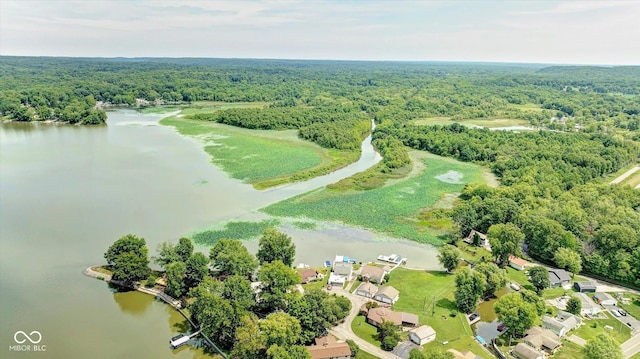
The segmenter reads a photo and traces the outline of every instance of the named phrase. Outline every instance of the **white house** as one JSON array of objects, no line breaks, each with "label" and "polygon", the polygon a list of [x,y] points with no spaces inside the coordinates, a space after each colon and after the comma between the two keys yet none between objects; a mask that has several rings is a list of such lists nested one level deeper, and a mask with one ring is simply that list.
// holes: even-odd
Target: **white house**
[{"label": "white house", "polygon": [[546,316],[542,318],[542,328],[548,329],[560,337],[564,336],[568,332],[579,326],[582,322],[581,318],[578,317],[570,313],[563,311],[558,311],[558,312],[555,318],[550,317]]},{"label": "white house", "polygon": [[351,263],[345,262],[334,262],[333,269],[330,275],[329,282],[331,284],[336,284],[341,285],[350,280],[351,279],[353,267]]},{"label": "white house", "polygon": [[394,304],[399,298],[399,291],[391,286],[384,286],[380,287],[374,296],[374,299],[381,302],[389,304]]},{"label": "white house", "polygon": [[431,327],[427,325],[424,325],[417,328],[413,329],[409,331],[409,340],[416,344],[421,346],[427,343],[432,341],[436,339],[436,334],[435,330]]},{"label": "white house", "polygon": [[573,295],[581,300],[581,315],[586,316],[594,316],[598,314],[602,311],[602,307],[598,305],[585,294],[583,293],[577,293]]}]

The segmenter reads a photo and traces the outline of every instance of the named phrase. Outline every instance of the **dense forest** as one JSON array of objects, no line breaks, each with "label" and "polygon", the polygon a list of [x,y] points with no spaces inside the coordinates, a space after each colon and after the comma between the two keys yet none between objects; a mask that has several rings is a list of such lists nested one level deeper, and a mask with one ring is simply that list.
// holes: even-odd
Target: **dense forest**
[{"label": "dense forest", "polygon": [[[0,114],[4,119],[20,121],[55,120],[89,124],[105,122],[104,108],[111,105],[138,106],[193,103],[197,101],[264,102],[264,108],[230,109],[207,114],[195,114],[191,118],[255,129],[299,129],[299,136],[328,148],[358,151],[361,139],[370,131],[370,119],[375,119],[374,145],[382,152],[387,170],[408,164],[407,147],[487,165],[499,178],[502,185],[494,190],[484,186],[467,187],[452,215],[462,237],[472,229],[486,233],[493,225],[512,223],[523,233],[531,257],[562,266],[555,254],[562,248],[580,256],[582,271],[630,285],[640,286],[640,190],[605,184],[605,177],[638,161],[640,134],[640,66],[609,67],[484,64],[206,59],[97,59],[0,57]],[[469,128],[469,121],[507,119],[526,122],[537,130],[521,133]]]}]

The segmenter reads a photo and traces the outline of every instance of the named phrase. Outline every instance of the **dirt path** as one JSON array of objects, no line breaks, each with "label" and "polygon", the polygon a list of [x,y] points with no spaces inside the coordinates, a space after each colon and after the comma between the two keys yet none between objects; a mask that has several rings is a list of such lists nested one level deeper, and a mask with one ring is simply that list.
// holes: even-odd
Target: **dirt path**
[{"label": "dirt path", "polygon": [[610,185],[620,183],[630,176],[634,174],[636,171],[640,170],[640,165],[636,165],[636,166],[627,171],[609,183],[612,184]]}]

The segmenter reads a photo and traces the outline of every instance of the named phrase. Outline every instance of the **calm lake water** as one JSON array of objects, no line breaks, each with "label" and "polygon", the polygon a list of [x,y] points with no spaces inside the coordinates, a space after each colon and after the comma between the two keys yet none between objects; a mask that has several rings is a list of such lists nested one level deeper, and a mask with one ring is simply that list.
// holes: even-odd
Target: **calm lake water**
[{"label": "calm lake water", "polygon": [[[82,272],[87,266],[104,263],[103,254],[113,241],[127,233],[133,233],[145,238],[152,254],[160,243],[175,240],[185,234],[221,221],[260,217],[256,210],[269,204],[363,170],[380,160],[365,142],[363,158],[355,165],[321,179],[260,192],[237,180],[231,179],[211,164],[207,155],[196,141],[180,136],[171,128],[157,125],[159,115],[142,115],[129,109],[108,112],[108,127],[84,127],[61,125],[2,123],[0,128],[0,358],[197,358],[205,355],[190,347],[172,351],[168,343],[170,337],[185,330],[183,318],[168,306],[145,294],[134,292],[118,293],[102,282],[83,276]],[[371,232],[333,224],[318,231],[305,231],[288,227],[283,229],[294,238],[298,249],[296,261],[316,265],[338,254],[345,254],[363,261],[372,260],[379,254],[397,253],[408,257],[410,267],[439,268],[433,248],[402,240],[385,240]],[[26,339],[17,331],[41,333],[41,341],[36,344],[26,341],[29,351],[15,351],[16,342]],[[246,244],[254,253],[258,242],[252,241]],[[35,351],[35,344],[46,351]]]}]

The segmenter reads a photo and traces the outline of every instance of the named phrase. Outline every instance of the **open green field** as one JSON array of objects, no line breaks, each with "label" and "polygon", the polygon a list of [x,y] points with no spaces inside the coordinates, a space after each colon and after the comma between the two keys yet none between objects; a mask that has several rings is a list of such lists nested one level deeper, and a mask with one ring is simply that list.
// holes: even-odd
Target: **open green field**
[{"label": "open green field", "polygon": [[419,216],[422,211],[431,207],[446,195],[460,192],[466,183],[484,183],[483,167],[436,156],[428,156],[424,161],[424,170],[418,174],[382,187],[366,191],[339,191],[327,189],[321,189],[297,196],[262,209],[266,213],[277,216],[292,217],[304,216],[319,220],[338,221],[348,224],[368,228],[398,237],[402,237],[424,243],[441,244],[443,240],[438,237],[447,231],[422,225]]},{"label": "open green field", "polygon": [[477,127],[494,128],[516,126],[530,126],[529,122],[525,120],[504,118],[483,118],[475,119],[455,120],[445,117],[431,117],[433,118],[428,118],[412,121],[413,124],[420,125],[448,125],[456,123],[471,127]]},{"label": "open green field", "polygon": [[[455,279],[454,275],[441,272],[432,272],[399,268],[391,272],[388,284],[400,291],[400,299],[393,305],[394,310],[413,313],[419,315],[420,323],[430,325],[436,332],[436,340],[425,345],[426,350],[433,349],[446,350],[450,348],[461,350],[469,350],[479,355],[486,356],[484,350],[473,338],[473,333],[463,313],[458,313],[454,316],[450,316],[452,312],[457,311],[454,301]],[[448,344],[442,345],[447,340]]]},{"label": "open green field", "polygon": [[[173,126],[183,135],[194,137],[205,145],[204,149],[212,157],[212,163],[220,167],[233,178],[241,179],[259,189],[310,178],[333,171],[357,160],[359,153],[327,150],[315,144],[297,138],[297,131],[268,131],[244,129],[210,122],[188,119],[175,116],[163,119],[159,122],[164,125]],[[194,111],[190,108],[182,111]]]}]

